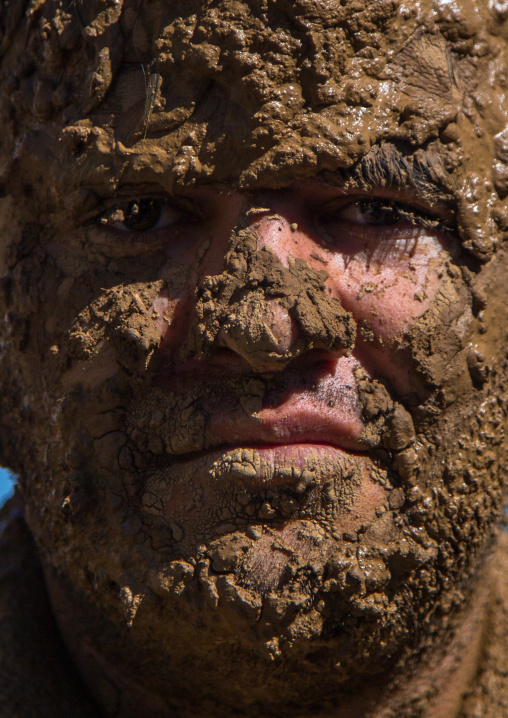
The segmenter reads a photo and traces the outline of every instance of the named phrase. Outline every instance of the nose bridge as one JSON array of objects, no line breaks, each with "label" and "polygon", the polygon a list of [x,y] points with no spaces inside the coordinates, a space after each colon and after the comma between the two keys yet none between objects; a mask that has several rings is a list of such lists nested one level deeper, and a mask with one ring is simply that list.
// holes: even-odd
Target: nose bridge
[{"label": "nose bridge", "polygon": [[284,217],[263,216],[261,222],[255,220],[255,212],[231,232],[223,270],[220,274],[204,277],[197,289],[196,316],[184,352],[205,357],[222,348],[228,348],[244,358],[256,372],[283,369],[292,359],[308,350],[316,348],[342,354],[351,350],[355,341],[356,327],[351,315],[343,309],[338,299],[330,298],[324,287],[326,272],[313,270],[303,259],[293,256],[287,241],[277,242]]},{"label": "nose bridge", "polygon": [[290,223],[288,216],[276,212],[266,211],[261,215],[251,215],[248,219],[249,225],[256,235],[258,248],[269,250],[286,267],[288,266],[289,258],[297,256],[298,252],[297,237],[297,223]]}]

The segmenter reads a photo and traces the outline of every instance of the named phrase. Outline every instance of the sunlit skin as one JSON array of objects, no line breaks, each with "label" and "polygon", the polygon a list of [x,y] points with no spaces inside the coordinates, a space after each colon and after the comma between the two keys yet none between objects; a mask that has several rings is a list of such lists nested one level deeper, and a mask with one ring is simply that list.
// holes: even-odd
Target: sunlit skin
[{"label": "sunlit skin", "polygon": [[[305,259],[316,270],[324,269],[328,274],[325,284],[332,296],[336,296],[357,321],[365,321],[385,341],[393,343],[415,318],[423,314],[431,301],[438,283],[437,271],[431,271],[437,257],[443,259],[442,250],[449,248],[450,241],[439,227],[425,228],[425,220],[439,212],[439,208],[427,207],[414,196],[415,207],[411,207],[411,188],[402,196],[380,190],[371,194],[348,194],[320,183],[295,186],[290,189],[245,195],[217,189],[198,189],[172,199],[145,190],[141,195],[132,186],[123,190],[128,198],[102,215],[97,228],[88,230],[90,240],[128,256],[154,251],[154,245],[164,248],[169,263],[160,272],[166,274],[193,271],[179,296],[175,296],[169,278],[167,291],[171,298],[171,315],[179,306],[179,313],[188,315],[197,282],[205,276],[222,271],[224,254],[231,231],[247,226],[253,227],[259,236],[259,247],[268,247],[286,266],[290,257]],[[115,208],[127,209],[130,202],[154,197],[158,207],[158,216],[144,232],[115,218]],[[176,347],[183,339],[185,329],[170,319],[166,332],[161,325],[163,348]],[[156,302],[161,310],[165,302]],[[414,213],[409,219],[408,209]]]},{"label": "sunlit skin", "polygon": [[[205,277],[223,271],[224,256],[231,233],[248,225],[258,234],[259,248],[266,247],[287,266],[290,258],[304,259],[315,271],[324,270],[328,276],[324,283],[331,297],[336,297],[356,321],[366,324],[379,338],[379,342],[366,344],[360,332],[352,355],[358,365],[377,374],[386,375],[401,394],[415,389],[393,355],[404,331],[428,308],[435,294],[451,244],[450,236],[436,225],[429,229],[425,224],[437,211],[414,199],[416,207],[411,208],[411,189],[401,198],[382,190],[372,194],[347,194],[321,183],[293,187],[289,190],[256,193],[251,195],[202,188],[174,198],[143,188],[143,194],[130,186],[120,193],[127,196],[87,225],[86,239],[95,243],[107,254],[137,257],[163,248],[168,263],[161,267],[161,276],[167,277],[167,286],[154,302],[153,309],[161,336],[161,353],[170,353],[173,360],[185,338],[197,284]],[[154,226],[143,230],[117,219],[117,207],[126,212],[130,205],[145,198],[157,205],[155,219],[143,211]],[[225,351],[213,358],[213,363],[232,367],[235,372],[246,372],[250,361],[249,355],[238,352],[229,337],[224,337]],[[273,320],[283,350],[296,339],[294,323],[277,308]],[[72,237],[58,241],[57,251],[72,246]],[[269,359],[261,371],[269,373],[283,367],[270,365]],[[354,365],[343,358],[333,366],[336,371],[343,371],[342,364]],[[329,356],[325,358],[337,362],[340,356]]]},{"label": "sunlit skin", "polygon": [[[101,212],[88,220],[82,232],[105,253],[130,256],[133,265],[141,254],[163,248],[168,263],[160,269],[167,282],[154,301],[151,311],[161,336],[153,381],[167,389],[184,386],[188,391],[237,376],[306,375],[311,387],[298,385],[273,404],[268,401],[257,412],[246,414],[234,400],[213,407],[208,428],[215,450],[213,458],[222,452],[251,447],[265,467],[305,462],[308,451],[316,451],[331,461],[342,452],[364,457],[363,484],[351,507],[337,520],[337,531],[356,531],[363,523],[373,521],[376,510],[387,498],[385,489],[371,478],[364,437],[365,422],[357,395],[355,369],[362,368],[369,376],[387,378],[400,395],[421,390],[412,378],[403,339],[404,332],[425,312],[440,289],[454,243],[447,231],[435,221],[436,209],[428,206],[408,189],[406,194],[381,190],[370,193],[345,193],[323,183],[308,183],[283,190],[248,194],[228,192],[221,188],[200,188],[172,198],[160,191],[129,186]],[[187,359],[181,357],[195,305],[196,288],[204,278],[221,273],[227,248],[239,241],[236,232],[248,226],[256,232],[259,251],[267,247],[286,267],[294,259],[303,259],[315,270],[326,270],[325,286],[331,297],[337,297],[356,322],[373,331],[375,339],[368,342],[358,330],[353,351],[308,350],[286,363],[275,363],[267,356],[264,364],[251,360],[248,343],[239,345],[225,332],[211,357]],[[166,501],[167,517],[182,527],[187,540],[192,538],[193,495],[199,485],[211,507],[218,498],[203,477],[208,459],[189,455],[186,464],[194,467],[194,481],[176,487]],[[75,365],[62,379],[67,387],[82,381],[92,389],[117,369],[104,351],[99,354],[99,372],[93,361]],[[257,576],[268,585],[281,575],[287,559],[272,551],[270,534],[256,542]],[[267,320],[284,353],[297,338],[298,330],[293,319],[275,302],[266,304]],[[284,544],[304,552],[298,541],[299,522],[290,521],[278,530]],[[282,479],[258,476],[250,479],[250,489],[278,482]],[[60,236],[56,248],[72,252],[75,239]],[[359,716],[357,704],[344,708],[343,716]],[[343,400],[327,402],[331,387]]]}]

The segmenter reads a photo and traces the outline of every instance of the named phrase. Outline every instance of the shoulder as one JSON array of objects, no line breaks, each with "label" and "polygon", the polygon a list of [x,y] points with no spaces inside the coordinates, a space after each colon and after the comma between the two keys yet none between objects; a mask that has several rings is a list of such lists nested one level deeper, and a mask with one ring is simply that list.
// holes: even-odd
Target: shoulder
[{"label": "shoulder", "polygon": [[491,559],[491,593],[484,634],[484,640],[478,672],[473,685],[466,697],[459,718],[475,718],[508,716],[508,532],[502,531],[499,537],[497,548]]},{"label": "shoulder", "polygon": [[23,517],[22,504],[15,496],[0,511],[0,715],[5,718],[97,718],[97,713],[87,698],[76,676],[53,619],[47,598],[41,569],[36,550]]}]

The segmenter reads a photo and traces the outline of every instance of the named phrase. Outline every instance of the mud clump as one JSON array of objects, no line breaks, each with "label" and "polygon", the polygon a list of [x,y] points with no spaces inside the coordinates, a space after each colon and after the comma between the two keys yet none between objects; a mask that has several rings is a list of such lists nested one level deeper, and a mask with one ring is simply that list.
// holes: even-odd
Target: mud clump
[{"label": "mud clump", "polygon": [[[254,371],[282,368],[304,351],[323,349],[333,352],[351,352],[356,338],[356,327],[351,315],[342,308],[338,299],[329,297],[323,285],[327,275],[325,271],[313,272],[304,261],[294,258],[286,269],[265,247],[259,251],[255,233],[248,230],[241,230],[225,257],[225,270],[223,274],[208,278],[198,292],[196,309],[199,319],[196,332],[190,334],[194,344],[193,351],[206,356],[206,349],[218,341],[234,349],[239,355],[246,354]],[[291,342],[293,333],[297,338]]]},{"label": "mud clump", "polygon": [[[506,325],[507,216],[506,67],[507,18],[497,4],[381,1],[374,3],[196,2],[81,2],[4,3],[0,9],[1,159],[2,175],[1,394],[2,460],[19,473],[27,523],[42,558],[50,599],[68,650],[105,715],[314,715],[328,718],[339,706],[377,716],[424,716],[437,699],[417,678],[455,645],[460,656],[473,645],[460,638],[468,617],[485,613],[486,559],[494,549],[505,490],[507,399]],[[378,220],[398,200],[398,221],[410,240],[364,242],[374,223],[352,247],[339,209],[363,213],[364,198],[375,196]],[[166,235],[125,233],[119,203],[163,196],[160,220]],[[298,241],[311,237],[320,251],[303,256],[296,242],[286,261],[261,239],[266,204],[278,202],[277,223]],[[235,214],[213,272],[207,264],[232,195],[251,208]],[[315,436],[333,426],[347,446],[327,453]],[[478,684],[486,685],[494,651],[484,649]],[[290,418],[300,411],[319,428],[297,432]],[[319,235],[320,222],[340,229],[341,245]],[[464,715],[479,701],[480,687],[468,697]],[[289,192],[298,222],[283,207]],[[207,204],[211,193],[222,210],[215,215]],[[361,266],[369,280],[356,287]],[[265,429],[275,414],[278,433]]]}]

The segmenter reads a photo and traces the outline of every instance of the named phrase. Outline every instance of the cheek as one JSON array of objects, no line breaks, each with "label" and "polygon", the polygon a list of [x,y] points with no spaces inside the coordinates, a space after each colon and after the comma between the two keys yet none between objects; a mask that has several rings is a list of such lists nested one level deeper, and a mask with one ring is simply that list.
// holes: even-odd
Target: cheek
[{"label": "cheek", "polygon": [[158,296],[154,299],[150,312],[157,330],[163,338],[167,337],[173,323],[179,302],[179,298],[172,297],[168,289],[164,288],[159,292]]},{"label": "cheek", "polygon": [[404,336],[431,307],[443,283],[449,254],[443,250],[439,241],[433,237],[425,254],[412,261],[397,263],[366,263],[360,256],[347,261],[341,256],[334,256],[326,267],[329,275],[327,282],[330,294],[339,297],[344,308],[351,313],[359,328],[354,356],[373,375],[386,377],[399,394],[420,393],[421,387],[415,378],[413,353],[403,340]]},{"label": "cheek", "polygon": [[159,348],[164,352],[172,352],[178,349],[187,336],[188,328],[192,322],[192,315],[195,304],[194,295],[194,285],[190,282],[185,286],[180,286],[177,291],[170,283],[158,292],[150,309],[150,314],[159,337]]},{"label": "cheek", "polygon": [[398,338],[428,309],[440,286],[446,254],[438,250],[429,254],[425,261],[408,262],[383,266],[378,263],[367,264],[361,259],[354,258],[346,263],[342,257],[335,257],[328,267],[329,277],[327,282],[332,294],[339,297],[345,309],[351,312],[355,320],[372,332],[381,343],[390,343]]}]

